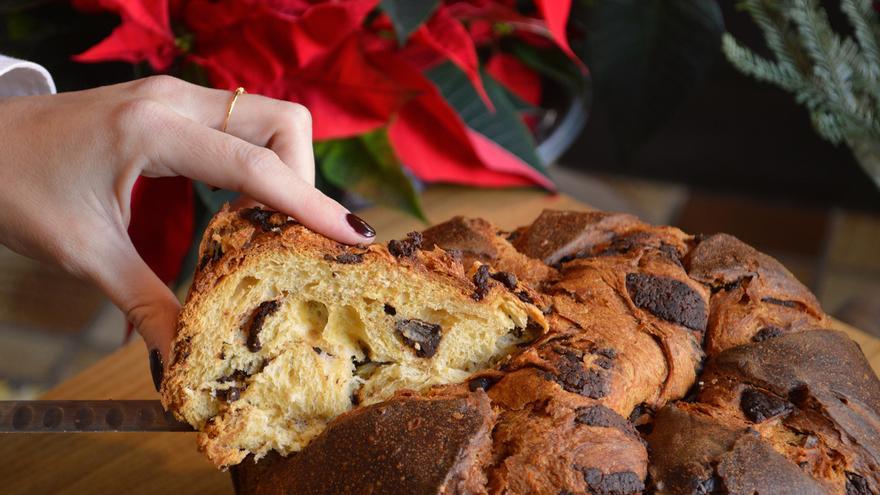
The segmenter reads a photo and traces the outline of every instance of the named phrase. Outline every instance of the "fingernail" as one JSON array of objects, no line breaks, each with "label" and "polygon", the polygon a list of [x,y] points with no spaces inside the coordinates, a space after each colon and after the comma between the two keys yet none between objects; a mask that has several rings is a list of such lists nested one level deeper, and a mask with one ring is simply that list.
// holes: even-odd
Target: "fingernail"
[{"label": "fingernail", "polygon": [[355,232],[362,236],[370,238],[374,237],[376,232],[369,224],[359,217],[350,213],[346,215],[346,219],[349,224]]},{"label": "fingernail", "polygon": [[163,376],[163,365],[161,356],[157,348],[150,351],[149,356],[150,368],[154,385],[157,392],[159,391]]}]

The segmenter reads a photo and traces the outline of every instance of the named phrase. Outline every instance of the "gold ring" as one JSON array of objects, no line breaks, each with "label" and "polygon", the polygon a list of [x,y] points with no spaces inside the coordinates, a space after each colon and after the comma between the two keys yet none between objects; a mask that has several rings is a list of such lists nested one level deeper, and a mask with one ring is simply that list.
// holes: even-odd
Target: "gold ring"
[{"label": "gold ring", "polygon": [[234,90],[232,97],[230,101],[224,122],[222,128],[222,132],[226,132],[233,110],[238,97],[246,92],[243,87],[239,87]]}]

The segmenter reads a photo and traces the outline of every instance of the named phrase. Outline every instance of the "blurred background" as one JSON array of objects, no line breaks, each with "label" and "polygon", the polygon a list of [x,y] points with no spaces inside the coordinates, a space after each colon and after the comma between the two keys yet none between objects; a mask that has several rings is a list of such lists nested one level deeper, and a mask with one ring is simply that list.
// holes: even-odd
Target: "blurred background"
[{"label": "blurred background", "polygon": [[[559,56],[560,45],[509,37],[524,25],[534,18],[550,27],[533,31],[553,40],[554,11],[541,2],[496,2],[510,11],[491,19],[489,42],[477,35],[477,15],[458,5],[478,6],[492,2],[443,2],[470,32],[481,64],[488,67],[499,53],[513,55],[537,77],[541,89],[529,96],[529,88],[512,80],[527,72],[503,70],[501,61],[482,74],[496,107],[501,105],[487,81],[498,80],[533,137],[537,166],[528,151],[510,151],[542,174],[546,173],[562,192],[600,209],[631,212],[652,223],[675,225],[690,233],[729,232],[780,260],[817,294],[826,312],[880,337],[880,192],[877,173],[863,153],[857,160],[852,150],[860,142],[876,142],[877,75],[864,67],[876,67],[877,13],[873,2],[816,1],[816,12],[827,12],[827,21],[787,11],[783,0],[776,11],[757,2],[595,0],[572,3],[563,24],[575,56]],[[124,318],[95,288],[56,269],[25,259],[0,246],[0,398],[32,398],[118,348],[127,336]],[[109,36],[127,14],[125,10],[100,8],[100,2],[1,1],[0,6],[0,52],[44,64],[54,76],[59,91],[71,91],[166,72],[223,88],[216,75],[195,72],[176,62],[158,69],[153,61],[72,60]],[[334,155],[318,148],[324,189],[354,206],[371,203],[370,188],[335,178],[329,165]],[[856,99],[850,112],[867,124],[834,107],[835,86],[824,99],[807,90],[822,83],[820,70],[841,71]],[[798,23],[814,22],[823,40],[829,27],[858,48],[833,45],[821,60],[810,50],[822,49],[799,40]],[[426,185],[429,168],[420,168],[415,157],[403,156],[406,196]],[[207,197],[197,184],[193,239],[214,204],[226,197]],[[386,13],[400,38],[393,2],[382,2],[380,14],[373,10],[362,23],[380,25]],[[793,73],[748,65],[761,56],[807,74],[805,86]],[[192,270],[192,253],[173,274],[180,292]],[[555,66],[541,67],[541,57],[529,59],[529,47],[545,50]],[[403,209],[419,214],[417,197],[403,200]],[[523,186],[529,183],[500,177],[494,186]],[[177,48],[185,55],[198,49],[180,45],[180,28],[175,26]],[[440,7],[436,6],[418,22],[435,23]],[[414,46],[431,33],[426,28],[409,39]],[[431,68],[432,81],[442,89],[446,80]],[[829,57],[845,66],[827,67]],[[341,141],[329,135],[327,148]],[[738,51],[746,46],[756,53]]]}]

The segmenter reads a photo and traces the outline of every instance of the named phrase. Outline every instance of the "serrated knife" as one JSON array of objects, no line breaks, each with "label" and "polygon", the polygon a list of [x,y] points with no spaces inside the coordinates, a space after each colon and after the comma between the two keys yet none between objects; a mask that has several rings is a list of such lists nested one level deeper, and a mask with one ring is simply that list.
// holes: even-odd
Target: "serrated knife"
[{"label": "serrated knife", "polygon": [[0,401],[0,433],[67,432],[175,432],[194,431],[190,425],[176,420],[171,413],[165,413],[159,400],[38,400],[36,401]]}]

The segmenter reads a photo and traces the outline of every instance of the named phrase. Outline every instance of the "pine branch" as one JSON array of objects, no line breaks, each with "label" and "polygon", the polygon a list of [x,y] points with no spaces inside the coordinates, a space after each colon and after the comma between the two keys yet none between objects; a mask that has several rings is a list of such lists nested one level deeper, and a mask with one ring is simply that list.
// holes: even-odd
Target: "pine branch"
[{"label": "pine branch", "polygon": [[813,126],[820,135],[834,143],[846,142],[851,146],[856,142],[880,141],[880,45],[880,26],[871,0],[841,0],[841,8],[853,27],[853,37],[845,36],[834,31],[825,12],[817,0],[742,0],[738,6],[750,14],[763,33],[766,43],[772,54],[772,59],[761,57],[726,33],[722,40],[722,49],[729,61],[739,70],[759,80],[774,84],[792,93],[797,101],[810,111]]}]

